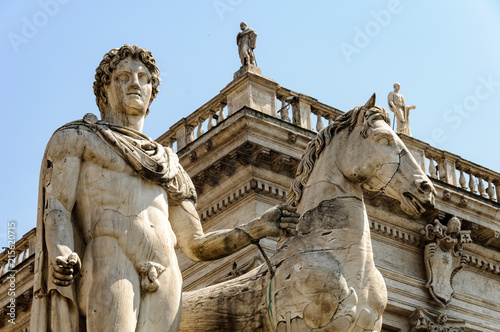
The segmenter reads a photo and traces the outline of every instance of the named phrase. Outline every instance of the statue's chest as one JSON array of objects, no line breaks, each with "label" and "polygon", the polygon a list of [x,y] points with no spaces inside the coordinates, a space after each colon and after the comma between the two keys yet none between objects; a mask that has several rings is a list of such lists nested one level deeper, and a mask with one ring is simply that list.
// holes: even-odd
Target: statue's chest
[{"label": "statue's chest", "polygon": [[117,172],[123,174],[135,174],[136,172],[130,164],[118,153],[116,148],[96,137],[86,146],[84,157],[84,163],[88,165],[89,167],[102,170],[103,173],[110,172]]}]

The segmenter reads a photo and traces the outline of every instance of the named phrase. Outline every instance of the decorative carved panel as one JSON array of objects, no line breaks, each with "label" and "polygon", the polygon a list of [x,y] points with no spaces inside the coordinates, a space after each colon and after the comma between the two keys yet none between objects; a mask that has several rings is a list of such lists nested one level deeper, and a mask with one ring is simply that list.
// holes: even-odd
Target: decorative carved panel
[{"label": "decorative carved panel", "polygon": [[453,277],[466,265],[466,258],[462,256],[463,244],[472,242],[470,235],[471,231],[461,231],[461,222],[457,217],[452,217],[448,222],[448,226],[444,226],[439,220],[435,219],[433,224],[428,224],[422,232],[425,240],[429,242],[425,247],[424,256],[427,277],[428,281],[426,286],[434,300],[444,307],[448,306],[454,295],[452,284]]}]

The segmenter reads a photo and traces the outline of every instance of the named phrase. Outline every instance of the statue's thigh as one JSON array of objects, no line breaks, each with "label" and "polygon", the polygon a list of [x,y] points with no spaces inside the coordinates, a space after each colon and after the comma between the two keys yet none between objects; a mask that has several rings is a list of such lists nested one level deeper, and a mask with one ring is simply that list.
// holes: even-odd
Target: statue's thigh
[{"label": "statue's thigh", "polygon": [[97,244],[95,239],[92,261],[91,284],[88,294],[87,301],[87,331],[136,331],[137,320],[139,311],[140,301],[140,289],[139,276],[133,264],[124,253],[115,239],[107,237],[108,238],[100,238],[98,247],[107,249],[100,251],[95,250]]},{"label": "statue's thigh", "polygon": [[137,328],[137,332],[153,332],[160,331],[165,332],[174,331],[178,331],[180,322],[181,308],[182,280],[181,274],[176,266],[171,266],[164,272],[158,278],[160,285],[158,289],[154,292],[142,294]]}]

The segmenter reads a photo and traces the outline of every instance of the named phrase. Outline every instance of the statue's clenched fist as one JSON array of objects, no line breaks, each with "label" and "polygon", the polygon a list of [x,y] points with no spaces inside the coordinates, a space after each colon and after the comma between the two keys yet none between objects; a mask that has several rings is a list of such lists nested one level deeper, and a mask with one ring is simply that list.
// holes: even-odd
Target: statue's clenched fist
[{"label": "statue's clenched fist", "polygon": [[66,256],[57,256],[55,263],[57,263],[53,265],[53,276],[54,278],[53,283],[59,286],[68,286],[72,284],[76,275],[77,275],[81,268],[81,262],[79,257],[77,253],[74,252]]}]

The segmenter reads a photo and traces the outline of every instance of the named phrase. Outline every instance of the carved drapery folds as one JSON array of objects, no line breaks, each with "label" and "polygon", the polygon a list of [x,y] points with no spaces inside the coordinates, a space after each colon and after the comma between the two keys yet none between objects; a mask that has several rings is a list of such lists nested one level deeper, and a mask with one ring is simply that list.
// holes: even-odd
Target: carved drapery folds
[{"label": "carved drapery folds", "polygon": [[465,330],[464,326],[466,321],[452,318],[444,314],[431,313],[423,308],[417,308],[412,314],[409,318],[410,326],[410,332],[428,332],[432,331],[439,332],[464,332]]},{"label": "carved drapery folds", "polygon": [[449,221],[447,226],[442,225],[439,220],[435,219],[433,224],[428,224],[422,232],[425,240],[429,242],[425,247],[424,255],[426,271],[428,281],[426,285],[431,295],[441,306],[446,307],[450,302],[455,294],[452,285],[452,281],[454,277],[465,265],[466,258],[462,256],[463,244],[472,242],[470,235],[470,231],[461,231],[461,221],[456,217],[452,217]]}]

